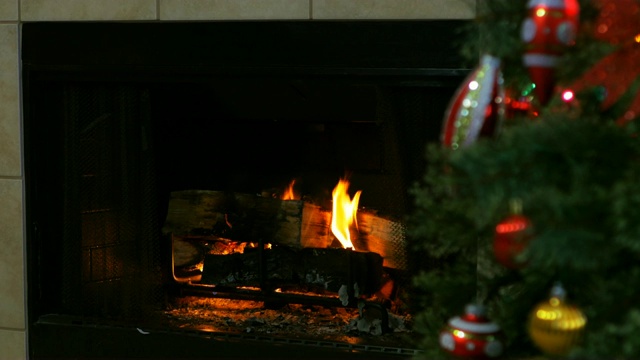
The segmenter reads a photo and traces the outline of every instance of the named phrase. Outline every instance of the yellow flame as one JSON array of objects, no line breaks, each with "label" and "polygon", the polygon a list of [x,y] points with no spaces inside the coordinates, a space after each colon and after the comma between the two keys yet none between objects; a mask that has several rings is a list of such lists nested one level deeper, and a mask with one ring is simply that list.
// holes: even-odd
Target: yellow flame
[{"label": "yellow flame", "polygon": [[340,179],[332,193],[333,204],[331,226],[332,233],[340,242],[344,248],[354,248],[351,241],[350,230],[351,225],[353,224],[357,225],[356,221],[357,209],[361,191],[357,191],[352,200],[348,193],[349,182],[344,179]]},{"label": "yellow flame", "polygon": [[295,197],[294,189],[295,179],[291,181],[288,187],[285,191],[283,195],[282,200],[296,200],[296,195]]}]

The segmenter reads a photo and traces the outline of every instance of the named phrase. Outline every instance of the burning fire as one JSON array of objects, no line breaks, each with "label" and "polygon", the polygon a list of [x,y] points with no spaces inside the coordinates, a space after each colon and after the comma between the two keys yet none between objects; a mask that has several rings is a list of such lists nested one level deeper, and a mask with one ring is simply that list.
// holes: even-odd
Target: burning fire
[{"label": "burning fire", "polygon": [[282,200],[297,200],[297,198],[294,191],[294,186],[296,179],[292,180],[288,187],[285,191],[283,195]]},{"label": "burning fire", "polygon": [[348,192],[349,182],[345,179],[340,179],[332,193],[333,204],[331,226],[332,233],[340,241],[344,248],[349,248],[353,249],[354,247],[351,241],[350,230],[351,225],[354,224],[357,226],[356,217],[359,199],[361,193],[360,189],[351,200]]}]

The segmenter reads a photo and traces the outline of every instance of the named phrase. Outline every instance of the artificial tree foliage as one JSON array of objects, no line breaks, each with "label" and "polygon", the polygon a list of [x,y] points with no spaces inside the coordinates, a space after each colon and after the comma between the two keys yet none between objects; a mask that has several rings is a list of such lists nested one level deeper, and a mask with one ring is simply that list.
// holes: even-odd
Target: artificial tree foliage
[{"label": "artificial tree foliage", "polygon": [[[640,188],[640,139],[637,125],[639,113],[623,126],[617,121],[638,94],[640,86],[636,80],[617,103],[607,108],[601,107],[606,87],[592,86],[577,94],[573,101],[565,103],[557,95],[545,106],[538,104],[538,115],[520,114],[504,120],[494,136],[480,138],[470,146],[454,150],[437,143],[427,144],[426,156],[428,167],[424,177],[411,188],[415,208],[408,221],[411,253],[418,271],[413,279],[415,330],[423,335],[424,358],[446,358],[438,343],[438,334],[448,319],[461,313],[465,304],[479,302],[487,306],[490,318],[501,326],[506,337],[505,357],[544,356],[531,341],[527,332],[527,319],[535,304],[548,298],[553,283],[561,282],[567,291],[569,301],[582,309],[588,320],[582,340],[566,357],[573,358],[640,359]],[[523,47],[519,37],[519,28],[526,13],[526,1],[487,0],[480,3],[477,19],[470,24],[461,53],[472,62],[485,52],[501,58],[505,86],[524,93],[531,84],[522,62]],[[557,85],[569,85],[618,46],[593,38],[593,23],[603,2],[580,1],[581,10],[579,31],[576,42],[563,56],[557,70]],[[495,260],[492,247],[496,225],[510,214],[511,199],[520,199],[524,215],[531,219],[533,238],[522,255],[527,264],[519,269],[508,269]],[[638,12],[637,33],[640,34],[640,16]]]}]

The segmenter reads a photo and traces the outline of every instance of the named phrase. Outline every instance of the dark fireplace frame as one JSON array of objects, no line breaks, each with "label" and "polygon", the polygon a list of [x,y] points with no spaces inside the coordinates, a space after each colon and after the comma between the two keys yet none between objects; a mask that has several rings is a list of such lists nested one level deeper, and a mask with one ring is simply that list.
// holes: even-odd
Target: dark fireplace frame
[{"label": "dark fireplace frame", "polygon": [[[27,239],[28,314],[29,354],[32,359],[56,356],[73,357],[205,357],[214,355],[250,357],[406,357],[415,354],[414,350],[265,338],[228,334],[213,335],[199,332],[157,328],[151,335],[140,336],[144,331],[130,324],[100,321],[56,313],[57,304],[48,304],[48,294],[58,285],[43,281],[43,271],[56,271],[57,259],[49,260],[51,249],[45,237],[53,232],[47,228],[54,220],[43,219],[65,200],[58,195],[42,193],[42,182],[47,180],[47,166],[55,167],[57,160],[37,159],[47,152],[36,145],[43,135],[37,129],[42,120],[30,106],[34,89],[59,81],[122,83],[158,82],[201,83],[222,76],[249,78],[253,76],[312,77],[336,81],[355,79],[405,87],[424,87],[440,89],[450,95],[468,72],[457,52],[458,30],[467,20],[386,21],[278,21],[159,23],[108,23],[58,22],[24,23],[22,33],[22,71],[23,85]],[[425,141],[438,141],[441,114],[437,114],[434,121],[414,124],[416,133],[424,134]],[[422,147],[404,150],[422,154]],[[419,166],[412,170],[415,176],[424,169]],[[64,220],[63,214],[54,214],[53,219]],[[53,183],[47,190],[63,185]]]}]

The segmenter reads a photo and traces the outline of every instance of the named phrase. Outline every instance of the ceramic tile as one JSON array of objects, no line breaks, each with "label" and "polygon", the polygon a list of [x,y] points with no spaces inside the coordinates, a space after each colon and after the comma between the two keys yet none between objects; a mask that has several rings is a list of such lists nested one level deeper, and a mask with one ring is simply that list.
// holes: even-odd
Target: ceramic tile
[{"label": "ceramic tile", "polygon": [[21,21],[81,21],[92,20],[96,21],[119,20],[155,20],[157,17],[156,11],[157,7],[157,0],[21,0]]},{"label": "ceramic tile", "polygon": [[312,19],[465,19],[475,17],[476,0],[312,0]]},{"label": "ceramic tile", "polygon": [[2,350],[2,354],[0,358],[10,360],[27,359],[26,342],[26,331],[20,331],[0,330],[0,347]]},{"label": "ceramic tile", "polygon": [[2,211],[0,211],[0,227],[1,231],[0,242],[0,291],[0,328],[21,329],[25,328],[24,262],[23,229],[22,180],[0,179],[0,198],[2,202]]},{"label": "ceramic tile", "polygon": [[159,15],[160,20],[244,20],[309,19],[310,9],[310,0],[159,0]]},{"label": "ceramic tile", "polygon": [[1,24],[0,29],[0,73],[0,116],[0,176],[21,176],[20,138],[20,114],[19,85],[18,24]]},{"label": "ceramic tile", "polygon": [[18,4],[19,0],[0,0],[0,21],[18,21]]}]

